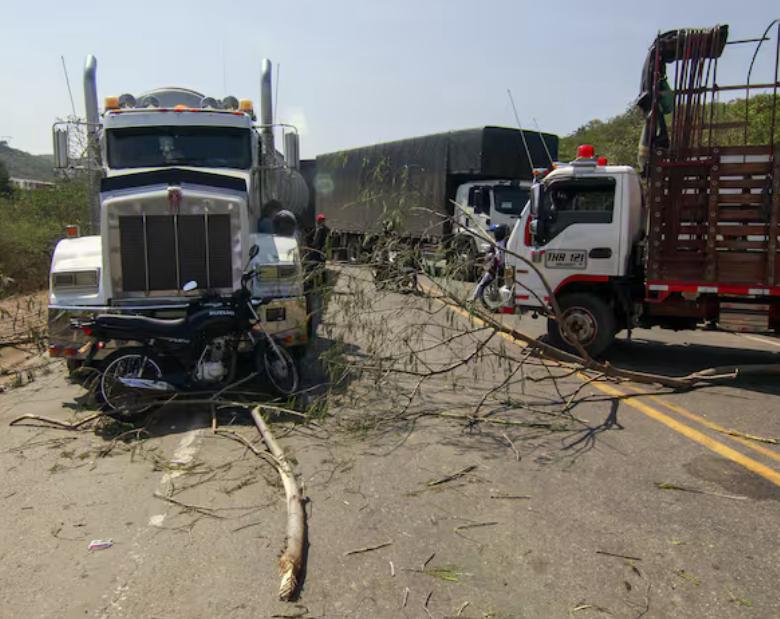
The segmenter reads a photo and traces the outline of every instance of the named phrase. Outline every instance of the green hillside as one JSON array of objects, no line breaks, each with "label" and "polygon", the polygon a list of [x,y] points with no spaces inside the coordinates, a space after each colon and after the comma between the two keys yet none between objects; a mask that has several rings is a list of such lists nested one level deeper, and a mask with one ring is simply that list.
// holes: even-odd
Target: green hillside
[{"label": "green hillside", "polygon": [[[632,105],[626,112],[605,121],[599,120],[592,120],[569,135],[561,138],[559,149],[559,161],[568,161],[574,158],[577,146],[585,143],[594,145],[598,154],[606,156],[611,163],[636,165],[637,147],[643,123],[642,113]],[[750,99],[748,143],[755,144],[768,144],[771,124],[772,100],[771,95],[758,95]],[[745,114],[745,99],[737,99],[718,105],[714,114],[716,123],[743,121]],[[717,130],[716,139],[720,145],[742,144],[744,139],[743,130],[737,129]],[[775,128],[775,142],[780,144],[780,110],[778,110],[777,126]]]},{"label": "green hillside", "polygon": [[0,161],[4,162],[9,172],[11,177],[50,181],[54,179],[53,168],[53,159],[51,155],[34,155],[11,147],[4,141],[0,141]]}]

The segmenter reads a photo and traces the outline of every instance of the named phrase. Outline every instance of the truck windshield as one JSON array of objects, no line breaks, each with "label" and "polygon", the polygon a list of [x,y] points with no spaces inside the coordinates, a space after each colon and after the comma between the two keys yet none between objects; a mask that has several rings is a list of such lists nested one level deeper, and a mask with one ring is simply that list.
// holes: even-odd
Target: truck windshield
[{"label": "truck windshield", "polygon": [[114,129],[108,131],[108,163],[111,168],[131,168],[179,165],[220,168],[249,169],[252,161],[251,150],[251,137],[249,129],[229,127],[179,126],[151,126]]},{"label": "truck windshield", "polygon": [[506,187],[498,186],[494,188],[495,207],[498,212],[505,214],[516,215],[520,215],[529,198],[529,189],[518,187]]}]

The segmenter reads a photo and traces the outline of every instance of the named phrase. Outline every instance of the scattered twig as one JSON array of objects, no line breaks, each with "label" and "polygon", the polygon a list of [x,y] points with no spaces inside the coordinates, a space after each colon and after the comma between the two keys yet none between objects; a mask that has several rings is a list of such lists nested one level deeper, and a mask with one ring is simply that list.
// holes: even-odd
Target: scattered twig
[{"label": "scattered twig", "polygon": [[453,529],[456,531],[458,531],[467,529],[491,526],[499,524],[498,522],[494,521],[489,522],[471,523],[458,526]]},{"label": "scattered twig", "polygon": [[20,423],[25,420],[38,421],[46,425],[61,429],[70,430],[77,430],[82,426],[104,415],[101,411],[74,422],[67,422],[52,418],[28,413],[14,419],[9,424],[9,426],[20,425],[28,425],[39,428],[39,424],[34,424]]},{"label": "scattered twig", "polygon": [[364,547],[348,551],[343,554],[344,557],[352,555],[364,553],[369,552],[390,546],[394,542],[390,541],[386,542],[376,545]]},{"label": "scattered twig", "polygon": [[428,616],[432,619],[432,615],[428,609],[428,605],[433,594],[433,591],[430,591],[427,595],[424,603],[423,608]]},{"label": "scattered twig", "polygon": [[431,487],[446,483],[454,480],[459,478],[476,469],[478,465],[470,465],[460,470],[439,479],[427,482],[427,486]]},{"label": "scattered twig", "polygon": [[517,462],[520,462],[521,458],[521,456],[515,445],[512,440],[508,437],[506,433],[502,433],[502,436],[507,442],[514,453]]},{"label": "scattered twig", "polygon": [[410,591],[409,587],[405,587],[404,590],[401,608],[405,608],[406,607]]},{"label": "scattered twig", "polygon": [[465,609],[470,605],[470,601],[465,601],[458,609],[455,615],[456,617],[460,617]]},{"label": "scattered twig", "polygon": [[732,495],[709,491],[701,489],[686,487],[667,482],[656,482],[656,487],[665,490],[672,490],[712,496],[735,500],[745,500],[749,497],[742,495]]},{"label": "scattered twig", "polygon": [[715,428],[717,431],[729,436],[731,436],[759,442],[776,445],[780,444],[780,440],[773,438],[760,436],[741,432],[731,429],[719,429]]},{"label": "scattered twig", "polygon": [[391,577],[395,577],[396,574],[394,565],[393,561],[389,561],[390,573]]},{"label": "scattered twig", "polygon": [[216,435],[231,439],[242,444],[256,455],[275,467],[279,464],[272,454],[260,450],[247,439],[238,433],[228,430],[222,429],[214,430]]},{"label": "scattered twig", "polygon": [[436,553],[437,552],[433,551],[422,564],[421,570],[424,570],[426,567],[433,559],[436,555]]},{"label": "scattered twig", "polygon": [[213,512],[215,511],[211,508],[189,504],[183,502],[173,498],[164,495],[156,491],[153,496],[161,500],[165,501],[189,511],[195,512],[201,515],[217,519],[223,519],[224,517]]},{"label": "scattered twig", "polygon": [[489,499],[500,499],[513,500],[529,499],[533,498],[529,495],[505,495],[497,494],[495,495],[490,495]]},{"label": "scattered twig", "polygon": [[595,550],[596,554],[608,556],[625,559],[631,561],[641,561],[642,559],[638,557],[631,556],[599,550]]}]

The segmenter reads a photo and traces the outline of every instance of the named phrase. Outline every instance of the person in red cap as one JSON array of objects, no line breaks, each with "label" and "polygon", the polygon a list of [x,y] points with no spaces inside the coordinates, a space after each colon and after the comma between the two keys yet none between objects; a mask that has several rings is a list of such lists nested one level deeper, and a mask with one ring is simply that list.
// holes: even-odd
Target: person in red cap
[{"label": "person in red cap", "polygon": [[310,247],[312,255],[311,259],[317,262],[324,263],[326,259],[327,247],[330,235],[330,230],[326,223],[326,216],[322,213],[318,213],[315,219],[315,226]]}]

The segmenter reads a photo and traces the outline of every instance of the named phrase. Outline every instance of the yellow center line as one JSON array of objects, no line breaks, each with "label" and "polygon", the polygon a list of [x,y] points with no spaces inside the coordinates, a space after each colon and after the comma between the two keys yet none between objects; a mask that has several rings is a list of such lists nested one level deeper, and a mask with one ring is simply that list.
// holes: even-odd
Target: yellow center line
[{"label": "yellow center line", "polygon": [[699,415],[679,405],[671,403],[660,397],[649,394],[640,388],[632,384],[627,386],[634,391],[670,410],[713,430],[722,433],[730,439],[739,443],[752,450],[780,463],[780,454],[749,439],[731,434],[732,430]]},{"label": "yellow center line", "polygon": [[[608,395],[618,398],[628,406],[659,422],[678,433],[695,442],[759,475],[780,487],[780,473],[719,441],[712,438],[698,430],[671,417],[637,398],[646,396],[633,396],[616,388],[610,384],[593,381],[590,386]],[[668,408],[704,425],[714,430],[717,424],[708,421],[689,411],[682,412],[682,408],[665,402],[654,396],[647,396]],[[482,325],[486,324],[483,320],[459,307],[440,299],[435,299],[453,311],[466,318]],[[521,347],[526,347],[525,343],[517,340],[509,334],[499,331],[499,335]],[[430,288],[420,283],[421,287],[426,293],[430,293]],[[590,379],[583,374],[576,374],[583,380]],[[753,449],[760,446],[754,445],[747,445]],[[773,459],[777,454],[771,451]],[[731,436],[728,438],[737,439],[738,437]],[[634,390],[642,391],[632,386]]]},{"label": "yellow center line", "polygon": [[639,411],[692,440],[704,446],[718,454],[741,465],[751,471],[780,486],[780,473],[773,469],[747,456],[687,425],[680,422],[673,418],[668,416],[634,397],[625,398],[626,394],[610,385],[594,382],[592,386],[607,394],[622,398],[627,405]]}]

